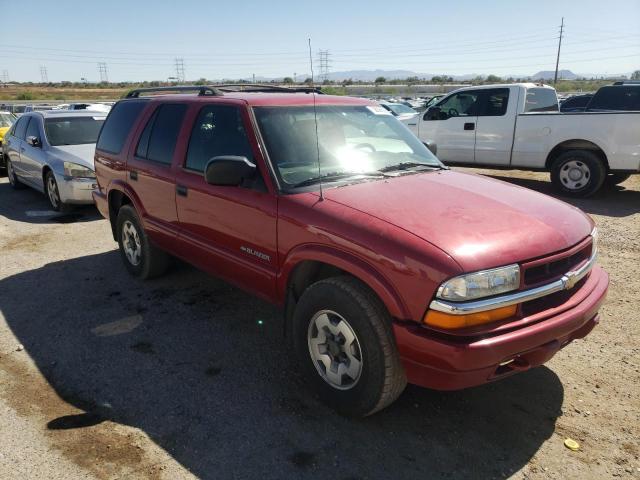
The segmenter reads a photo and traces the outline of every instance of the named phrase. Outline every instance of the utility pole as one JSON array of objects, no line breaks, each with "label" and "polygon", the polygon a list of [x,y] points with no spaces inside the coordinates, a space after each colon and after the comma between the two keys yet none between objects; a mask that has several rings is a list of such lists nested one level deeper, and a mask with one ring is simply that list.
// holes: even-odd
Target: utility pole
[{"label": "utility pole", "polygon": [[98,67],[100,78],[101,83],[108,83],[108,79],[107,64],[106,62],[98,62]]},{"label": "utility pole", "polygon": [[185,80],[184,59],[182,58],[175,58],[176,77],[177,77],[179,83],[183,83]]},{"label": "utility pole", "polygon": [[257,83],[255,81],[255,74],[252,74],[252,82],[253,84]]},{"label": "utility pole", "polygon": [[41,66],[40,69],[41,79],[42,83],[48,83],[48,79],[47,70],[46,66]]},{"label": "utility pole", "polygon": [[557,58],[555,71],[554,80],[554,88],[557,82],[558,72],[559,63],[561,48],[561,44],[563,36],[564,18],[563,16],[562,19],[560,29],[559,41],[558,45]]}]

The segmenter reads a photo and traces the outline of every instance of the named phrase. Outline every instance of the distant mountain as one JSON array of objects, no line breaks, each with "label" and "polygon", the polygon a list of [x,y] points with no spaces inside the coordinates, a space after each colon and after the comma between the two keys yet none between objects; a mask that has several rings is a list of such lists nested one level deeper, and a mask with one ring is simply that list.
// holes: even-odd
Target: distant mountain
[{"label": "distant mountain", "polygon": [[[529,77],[535,80],[539,79],[550,80],[554,79],[555,71],[540,71]],[[568,70],[558,70],[558,79],[569,80],[575,80],[581,77]]]},{"label": "distant mountain", "polygon": [[336,72],[330,72],[328,76],[330,80],[337,81],[338,82],[349,79],[361,81],[369,81],[373,82],[377,77],[383,77],[388,80],[403,79],[408,77],[417,76],[420,78],[427,78],[429,79],[434,75],[420,74],[407,70],[384,70],[378,69],[376,70],[356,70]]}]

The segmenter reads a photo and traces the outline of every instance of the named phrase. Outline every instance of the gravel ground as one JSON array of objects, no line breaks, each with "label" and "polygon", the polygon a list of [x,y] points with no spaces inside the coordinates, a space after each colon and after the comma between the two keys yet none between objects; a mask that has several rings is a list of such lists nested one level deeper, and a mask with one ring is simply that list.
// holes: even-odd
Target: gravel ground
[{"label": "gravel ground", "polygon": [[[125,273],[107,223],[90,207],[62,216],[50,214],[44,197],[32,190],[12,191],[5,177],[0,180],[0,478],[216,478],[419,479],[430,478],[640,478],[639,365],[640,311],[640,178],[636,177],[591,199],[571,202],[593,216],[601,232],[600,262],[611,274],[611,286],[599,326],[584,340],[574,342],[546,365],[496,383],[460,392],[441,393],[410,386],[393,406],[363,421],[342,418],[320,404],[289,369],[290,356],[281,341],[281,318],[277,309],[187,265],[177,264],[167,276],[148,282],[135,281]],[[545,174],[484,170],[486,174],[551,194]],[[575,453],[562,444],[569,436],[581,444]]]}]

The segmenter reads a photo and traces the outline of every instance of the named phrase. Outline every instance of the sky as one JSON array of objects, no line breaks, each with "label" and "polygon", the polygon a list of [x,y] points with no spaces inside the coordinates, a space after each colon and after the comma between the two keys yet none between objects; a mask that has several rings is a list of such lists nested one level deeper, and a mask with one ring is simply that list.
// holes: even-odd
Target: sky
[{"label": "sky", "polygon": [[159,1],[58,1],[0,0],[0,11],[4,14],[17,8],[24,13],[23,21],[4,21],[0,34],[0,74],[16,81],[41,81],[45,68],[48,81],[100,81],[98,62],[105,62],[109,81],[165,80],[176,75],[176,58],[182,59],[186,80],[207,79],[298,76],[301,81],[310,73],[308,42],[311,38],[315,70],[318,75],[318,50],[329,51],[329,71],[393,69],[409,70],[425,74],[461,74],[532,75],[539,70],[554,70],[561,17],[565,23],[560,68],[579,73],[606,75],[625,73],[640,69],[640,0],[608,2],[587,0],[485,1],[337,1],[201,2],[186,0],[179,2]]}]

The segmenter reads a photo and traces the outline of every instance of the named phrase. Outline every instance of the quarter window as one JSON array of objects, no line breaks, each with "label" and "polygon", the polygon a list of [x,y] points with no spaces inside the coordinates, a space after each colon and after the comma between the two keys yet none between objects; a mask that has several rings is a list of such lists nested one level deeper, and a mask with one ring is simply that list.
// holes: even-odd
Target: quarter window
[{"label": "quarter window", "polygon": [[142,158],[167,165],[171,164],[179,133],[186,110],[186,105],[182,104],[164,104],[157,109],[149,120],[140,138],[136,151],[136,156]]},{"label": "quarter window", "polygon": [[129,133],[138,116],[146,104],[146,101],[123,101],[113,106],[101,131],[98,139],[96,148],[113,154],[120,154]]},{"label": "quarter window", "polygon": [[249,161],[253,162],[253,154],[242,119],[240,109],[234,106],[226,105],[212,105],[203,108],[200,112],[192,130],[185,165],[187,169],[202,172],[210,159],[217,156],[229,155],[246,157]]}]

